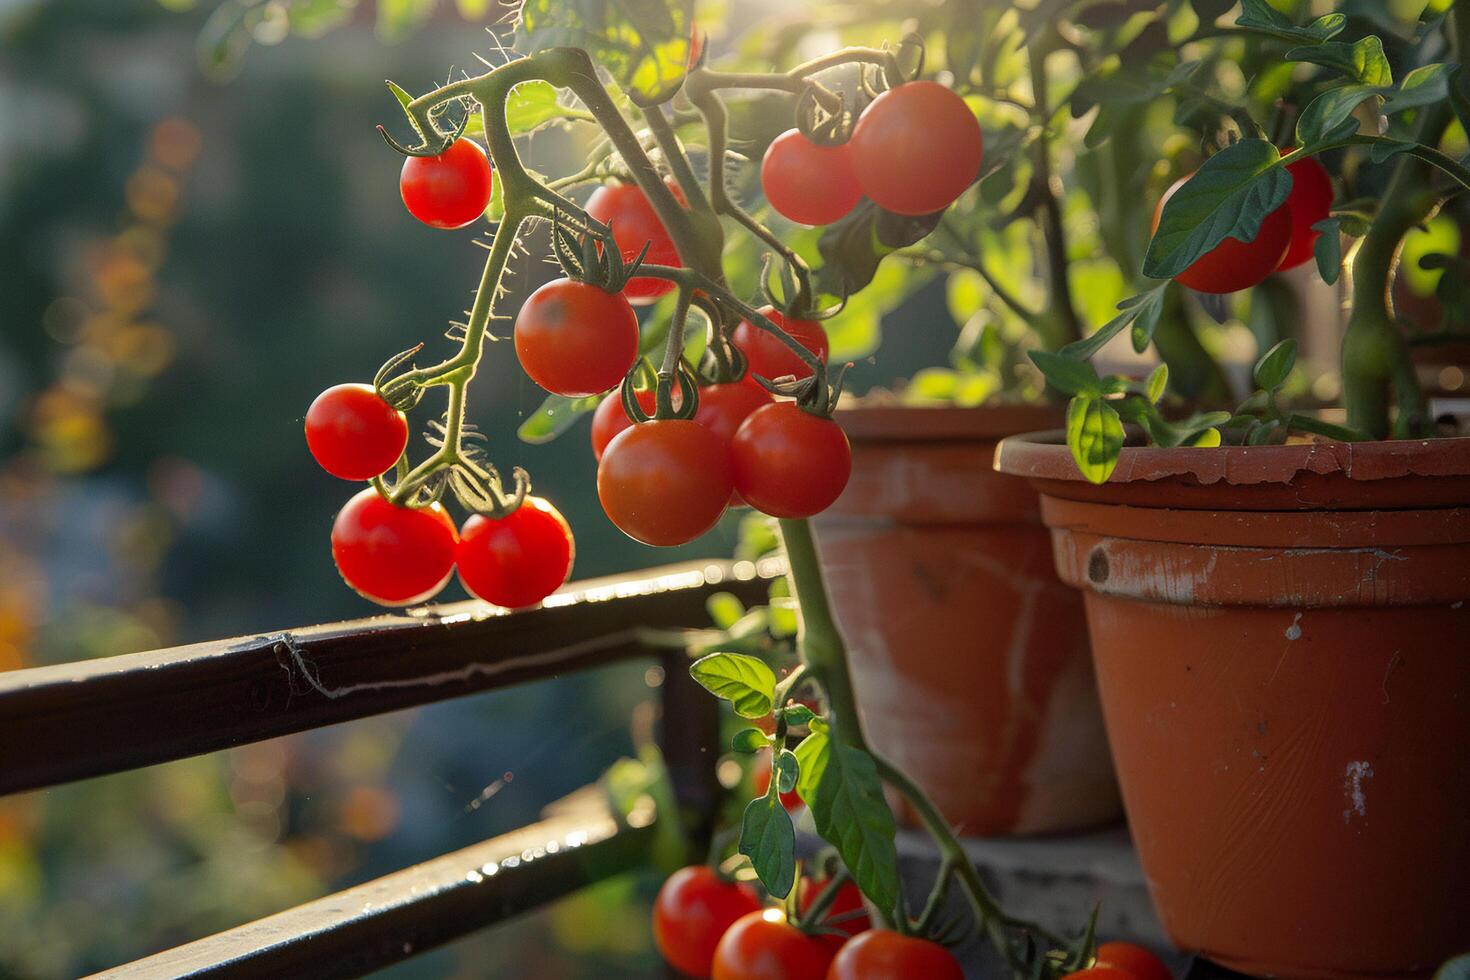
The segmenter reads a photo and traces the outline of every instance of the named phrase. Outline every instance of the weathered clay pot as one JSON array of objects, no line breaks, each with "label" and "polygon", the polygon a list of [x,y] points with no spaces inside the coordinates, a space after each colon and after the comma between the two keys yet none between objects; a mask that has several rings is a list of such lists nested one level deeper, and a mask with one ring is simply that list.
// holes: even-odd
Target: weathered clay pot
[{"label": "weathered clay pot", "polygon": [[1040,491],[1061,577],[1084,591],[1100,692],[1133,836],[1162,921],[1176,945],[1254,975],[1305,978],[1421,975],[1470,946],[1470,590],[1470,439],[1201,449],[1125,448],[1111,481],[1099,487],[1083,482],[1057,432],[1008,438],[998,452],[998,469],[1029,478]]},{"label": "weathered clay pot", "polygon": [[1035,406],[975,409],[882,407],[842,410],[836,416],[853,442],[853,479],[838,502],[814,522],[817,541],[835,612],[848,647],[859,710],[872,743],[919,782],[950,822],[966,835],[1051,832],[1094,825],[1118,817],[1120,806],[1097,703],[1081,602],[1055,575],[1035,493],[1024,481],[993,472],[992,461],[998,439],[1036,424],[1056,424],[1059,412]]}]

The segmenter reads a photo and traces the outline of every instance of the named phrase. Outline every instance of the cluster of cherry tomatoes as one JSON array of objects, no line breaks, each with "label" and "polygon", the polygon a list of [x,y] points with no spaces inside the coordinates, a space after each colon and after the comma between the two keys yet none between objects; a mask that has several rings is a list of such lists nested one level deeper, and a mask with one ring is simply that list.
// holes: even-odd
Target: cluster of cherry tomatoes
[{"label": "cluster of cherry tomatoes", "polygon": [[[1324,166],[1314,158],[1307,157],[1286,166],[1294,181],[1286,201],[1264,219],[1255,237],[1248,243],[1229,236],[1175,277],[1178,282],[1198,292],[1220,294],[1229,293],[1254,286],[1274,272],[1294,268],[1312,259],[1319,234],[1312,226],[1328,217],[1334,194],[1330,176]],[[1173,194],[1192,177],[1192,173],[1176,181],[1159,200],[1153,218],[1153,229],[1157,230],[1164,206]]]},{"label": "cluster of cherry tomatoes", "polygon": [[[654,903],[652,921],[655,944],[668,964],[688,977],[735,980],[961,980],[964,971],[946,947],[923,938],[872,927],[859,888],[849,881],[839,886],[820,923],[807,930],[791,920],[783,908],[766,907],[751,884],[735,881],[706,865],[681,868],[663,884]],[[1098,946],[1094,965],[1071,975],[1081,980],[1172,980],[1169,969],[1156,955],[1139,945],[1111,941]],[[804,877],[797,882],[796,911],[804,919],[828,882]]]},{"label": "cluster of cherry tomatoes", "polygon": [[[462,585],[471,595],[500,606],[519,608],[536,604],[567,581],[574,559],[574,544],[569,525],[555,507],[542,498],[527,496],[519,508],[499,519],[482,513],[471,516],[459,530],[439,501],[418,507],[394,505],[373,485],[353,496],[336,516],[331,535],[334,562],[346,583],[366,598],[383,605],[398,606],[423,602],[442,591],[457,568]],[[342,384],[326,390],[312,402],[305,419],[307,446],[327,473],[349,480],[369,480],[393,468],[408,444],[407,419],[368,384]]]}]

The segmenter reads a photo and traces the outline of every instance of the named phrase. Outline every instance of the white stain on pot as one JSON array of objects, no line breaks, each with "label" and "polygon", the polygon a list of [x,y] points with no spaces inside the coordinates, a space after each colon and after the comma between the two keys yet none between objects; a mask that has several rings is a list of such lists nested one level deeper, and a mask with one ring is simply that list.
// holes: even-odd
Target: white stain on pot
[{"label": "white stain on pot", "polygon": [[1350,822],[1354,814],[1360,817],[1366,817],[1366,801],[1363,786],[1364,780],[1371,778],[1374,774],[1371,764],[1367,761],[1353,761],[1346,766],[1344,778],[1344,792],[1348,806],[1343,812],[1344,824]]},{"label": "white stain on pot", "polygon": [[1285,638],[1290,641],[1294,641],[1300,639],[1303,634],[1301,623],[1303,616],[1303,612],[1297,612],[1294,617],[1292,623],[1288,626],[1284,632]]}]

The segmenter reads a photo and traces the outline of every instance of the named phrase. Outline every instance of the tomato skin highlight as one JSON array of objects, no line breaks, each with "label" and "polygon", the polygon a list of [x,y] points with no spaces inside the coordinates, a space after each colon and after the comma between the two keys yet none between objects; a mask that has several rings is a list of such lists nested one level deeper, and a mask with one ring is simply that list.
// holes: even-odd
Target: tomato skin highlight
[{"label": "tomato skin highlight", "polygon": [[[652,205],[639,187],[631,183],[615,183],[601,186],[588,199],[585,209],[591,217],[611,227],[613,238],[624,261],[631,263],[648,243],[649,247],[644,261],[651,265],[681,266],[680,258],[672,239]],[[647,277],[633,277],[622,292],[633,305],[647,305],[676,288],[670,281]],[[687,200],[675,181],[666,178],[665,183],[681,205],[687,207]]]},{"label": "tomato skin highlight", "polygon": [[[1179,283],[1198,292],[1219,294],[1230,293],[1256,285],[1277,269],[1292,237],[1292,219],[1288,200],[1264,219],[1254,239],[1248,243],[1228,236],[1174,278]],[[1192,172],[1176,181],[1160,199],[1154,213],[1153,228],[1156,232],[1166,202],[1193,176]]]},{"label": "tomato skin highlight", "polygon": [[[634,424],[622,405],[620,392],[615,390],[598,405],[593,415],[590,436],[594,459],[600,461],[607,446],[615,436]],[[652,390],[634,390],[634,397],[638,405],[651,417],[656,407],[656,393]]]},{"label": "tomato skin highlight", "polygon": [[1173,980],[1172,974],[1165,963],[1151,951],[1141,946],[1127,942],[1113,941],[1100,944],[1096,951],[1096,966],[1120,970],[1139,980]]},{"label": "tomato skin highlight", "polygon": [[887,929],[872,929],[852,938],[840,948],[826,976],[828,980],[909,980],[922,977],[926,980],[963,980],[964,974],[955,957],[944,947],[928,940],[903,935]]},{"label": "tomato skin highlight", "polygon": [[721,939],[715,951],[712,973],[713,980],[822,980],[834,955],[832,947],[817,937],[807,935],[786,921],[780,911],[775,909],[748,913],[731,926]]},{"label": "tomato skin highlight", "polygon": [[395,409],[370,385],[353,383],[336,385],[319,394],[308,409],[305,419],[305,436],[310,452],[322,468],[332,475],[344,479],[362,481],[378,476],[393,467],[403,452],[408,440],[408,425],[403,413]]},{"label": "tomato skin highlight", "polygon": [[763,157],[760,172],[762,188],[771,207],[788,220],[810,226],[831,224],[848,215],[863,197],[863,189],[853,169],[850,150],[846,144],[831,146],[814,143],[797,129],[793,128],[781,134],[771,143]]},{"label": "tomato skin highlight", "polygon": [[493,187],[493,173],[491,164],[483,149],[472,140],[463,138],[454,142],[440,155],[429,157],[406,157],[400,175],[400,193],[406,207],[413,216],[432,227],[451,230],[467,226],[483,215],[491,199]]},{"label": "tomato skin highlight", "polygon": [[[789,375],[799,380],[812,376],[811,368],[779,338],[743,319],[731,336],[731,341],[747,358],[747,374],[772,380]],[[787,317],[779,311],[767,306],[758,311],[788,333],[804,347],[825,363],[830,355],[830,345],[825,331],[820,322]]]},{"label": "tomato skin highlight", "polygon": [[1292,228],[1289,245],[1277,269],[1282,270],[1294,268],[1314,259],[1315,244],[1321,233],[1313,230],[1312,225],[1329,217],[1334,191],[1330,175],[1324,166],[1314,157],[1306,157],[1286,167],[1293,179],[1293,186],[1286,205],[1290,208]]},{"label": "tomato skin highlight", "polygon": [[978,121],[960,96],[934,81],[911,81],[879,95],[860,115],[849,141],[853,169],[865,194],[885,210],[912,216],[932,214],[952,204],[978,177],[983,157],[983,139]]},{"label": "tomato skin highlight", "polygon": [[354,495],[336,516],[331,535],[334,562],[345,582],[363,597],[385,606],[413,605],[433,597],[448,583],[453,571],[458,534],[449,515],[439,502],[417,509],[394,506],[371,486]]},{"label": "tomato skin highlight", "polygon": [[847,436],[836,422],[812,415],[791,402],[780,402],[761,408],[748,417],[731,442],[731,458],[736,490],[753,508],[779,519],[809,517],[826,509],[840,496],[851,474],[851,451]]},{"label": "tomato skin highlight", "polygon": [[610,390],[621,382],[638,356],[639,334],[637,318],[627,300],[621,294],[611,294],[594,285],[569,279],[556,279],[542,285],[525,301],[515,319],[514,345],[522,367],[537,384],[548,391],[568,397],[586,397]]},{"label": "tomato skin highlight", "polygon": [[598,496],[609,519],[630,537],[648,545],[669,546],[687,543],[714,527],[726,508],[733,489],[729,446],[719,436],[692,420],[670,419],[645,422],[622,431],[607,446],[598,467]]},{"label": "tomato skin highlight", "polygon": [[653,907],[653,930],[656,946],[667,963],[683,973],[693,977],[709,977],[716,948],[721,938],[731,925],[743,916],[760,910],[762,904],[754,894],[742,886],[721,880],[708,866],[698,865],[682,868],[669,877],[660,889]]},{"label": "tomato skin highlight", "polygon": [[486,602],[513,609],[535,606],[569,579],[575,556],[575,544],[569,525],[559,511],[543,498],[528,496],[517,510],[498,520],[488,515],[475,514],[463,525],[456,554],[456,565],[461,583],[470,594]]}]

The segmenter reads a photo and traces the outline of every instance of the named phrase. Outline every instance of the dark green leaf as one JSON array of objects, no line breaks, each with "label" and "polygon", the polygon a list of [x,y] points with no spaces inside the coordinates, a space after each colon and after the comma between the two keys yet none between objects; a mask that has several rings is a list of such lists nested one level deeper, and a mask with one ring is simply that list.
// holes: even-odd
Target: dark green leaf
[{"label": "dark green leaf", "polygon": [[1368,433],[1353,427],[1326,422],[1312,416],[1294,413],[1286,418],[1286,425],[1288,429],[1320,435],[1329,438],[1347,442],[1370,441],[1373,437]]},{"label": "dark green leaf", "polygon": [[770,746],[771,738],[758,728],[747,728],[736,732],[731,741],[732,749],[738,753],[751,754]]},{"label": "dark green leaf", "polygon": [[812,709],[805,705],[797,703],[783,709],[783,715],[788,725],[793,727],[808,725],[816,716]]},{"label": "dark green leaf", "polygon": [[1455,65],[1436,63],[1417,68],[1404,77],[1398,90],[1389,96],[1384,107],[1385,112],[1392,114],[1444,101],[1448,95],[1448,83]]},{"label": "dark green leaf", "polygon": [[554,439],[573,425],[582,415],[595,409],[600,400],[596,397],[582,398],[568,398],[557,395],[549,395],[538,409],[525,419],[517,431],[521,441],[533,444],[542,444]]},{"label": "dark green leaf", "polygon": [[1370,160],[1375,164],[1381,163],[1402,152],[1414,150],[1418,145],[1412,142],[1385,138],[1379,138],[1374,141],[1370,148]]},{"label": "dark green leaf", "polygon": [[1027,351],[1028,356],[1042,373],[1050,385],[1059,391],[1071,395],[1085,394],[1097,395],[1102,393],[1101,382],[1094,367],[1086,360],[1070,355],[1037,350]]},{"label": "dark green leaf", "polygon": [[1202,23],[1211,24],[1234,6],[1234,0],[1191,0],[1191,5]]},{"label": "dark green leaf", "polygon": [[1353,114],[1361,103],[1379,92],[1373,86],[1347,85],[1326,91],[1313,100],[1302,113],[1297,125],[1297,141],[1299,145],[1311,149],[1342,140],[1355,133],[1359,126]]},{"label": "dark green leaf", "polygon": [[1105,483],[1116,465],[1124,440],[1122,424],[1117,411],[1111,404],[1100,398],[1084,395],[1073,398],[1069,404],[1066,425],[1067,444],[1079,469],[1087,480],[1095,484]]},{"label": "dark green leaf", "polygon": [[1279,163],[1280,155],[1275,146],[1266,140],[1244,139],[1215,154],[1167,200],[1144,260],[1143,274],[1154,279],[1169,279],[1179,274],[1229,236],[1246,243],[1254,240],[1263,220],[1287,199],[1293,179]]},{"label": "dark green leaf", "polygon": [[519,5],[520,15],[517,49],[531,52],[557,47],[581,47],[627,91],[646,105],[667,101],[681,85],[687,66],[692,25],[692,0],[525,0]]},{"label": "dark green leaf", "polygon": [[1086,359],[1091,357],[1122,330],[1131,326],[1142,330],[1150,339],[1157,326],[1163,307],[1164,293],[1169,283],[1161,283],[1151,290],[1125,299],[1118,304],[1119,314],[1088,337],[1065,346],[1060,353],[1069,357]]},{"label": "dark green leaf", "polygon": [[775,677],[770,668],[756,657],[728,652],[720,652],[703,657],[690,666],[690,673],[695,680],[717,697],[731,701],[737,714],[750,719],[762,718],[771,712],[774,699]]},{"label": "dark green leaf", "polygon": [[1447,86],[1449,99],[1456,116],[1464,129],[1470,132],[1470,76],[1465,76],[1464,65],[1457,65],[1450,73]]},{"label": "dark green leaf", "polygon": [[775,772],[779,793],[789,793],[796,788],[799,775],[799,761],[792,751],[783,748],[777,756],[773,767]]},{"label": "dark green leaf", "polygon": [[748,857],[762,884],[773,897],[784,899],[790,892],[795,880],[795,836],[791,818],[775,794],[774,780],[769,795],[754,799],[745,807],[741,824],[739,852]]},{"label": "dark green leaf", "polygon": [[1297,26],[1283,14],[1277,11],[1265,0],[1242,0],[1242,13],[1235,23],[1239,27],[1272,35],[1287,40],[1309,43],[1325,42],[1346,28],[1346,16],[1342,14],[1328,14],[1305,26]]},{"label": "dark green leaf", "polygon": [[884,797],[873,759],[860,749],[832,740],[825,725],[817,718],[810,733],[794,750],[800,766],[798,792],[811,811],[817,832],[835,847],[862,892],[882,909],[895,909],[898,897],[898,878],[894,820]]},{"label": "dark green leaf", "polygon": [[1294,338],[1288,338],[1276,344],[1257,361],[1253,370],[1253,377],[1258,387],[1265,391],[1276,391],[1284,384],[1294,365],[1296,357],[1296,342]]},{"label": "dark green leaf", "polygon": [[1380,39],[1374,35],[1369,35],[1355,42],[1328,42],[1290,49],[1286,55],[1287,60],[1307,62],[1339,70],[1354,82],[1377,87],[1387,87],[1393,84],[1391,69]]},{"label": "dark green leaf", "polygon": [[871,283],[882,258],[901,248],[917,243],[937,227],[944,212],[921,216],[901,216],[880,208],[865,197],[847,216],[823,230],[818,241],[818,248],[825,264],[818,272],[819,288],[826,293],[838,296],[855,294]]},{"label": "dark green leaf", "polygon": [[1313,230],[1320,233],[1314,245],[1314,255],[1320,276],[1328,284],[1335,284],[1340,275],[1342,262],[1341,241],[1341,220],[1334,217],[1322,220],[1312,225]]}]

